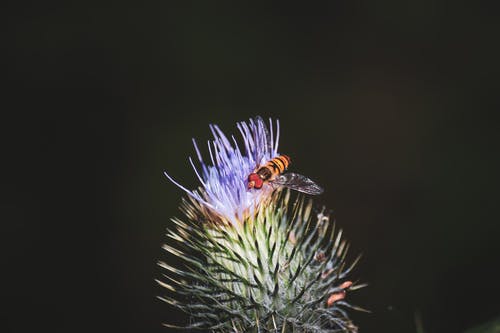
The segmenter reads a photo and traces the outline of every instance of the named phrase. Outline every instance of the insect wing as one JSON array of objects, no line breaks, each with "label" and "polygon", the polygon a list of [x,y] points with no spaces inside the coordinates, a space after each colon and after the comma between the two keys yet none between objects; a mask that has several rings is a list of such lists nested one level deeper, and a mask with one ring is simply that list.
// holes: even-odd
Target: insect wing
[{"label": "insect wing", "polygon": [[271,182],[274,184],[283,186],[297,191],[312,195],[318,195],[323,193],[323,189],[312,180],[302,175],[293,173],[286,173],[279,176]]}]

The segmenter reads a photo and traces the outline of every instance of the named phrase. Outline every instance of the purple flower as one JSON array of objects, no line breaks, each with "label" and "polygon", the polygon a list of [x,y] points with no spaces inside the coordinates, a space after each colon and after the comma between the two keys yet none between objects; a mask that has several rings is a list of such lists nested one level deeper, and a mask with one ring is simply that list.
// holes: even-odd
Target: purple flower
[{"label": "purple flower", "polygon": [[279,123],[277,119],[273,129],[273,121],[269,118],[269,129],[260,116],[247,122],[237,123],[237,127],[242,136],[244,149],[241,150],[235,137],[228,138],[217,125],[209,125],[214,137],[213,141],[208,141],[208,148],[210,156],[210,163],[205,162],[194,139],[193,142],[200,165],[198,169],[191,158],[188,158],[201,184],[199,190],[190,190],[181,185],[165,172],[167,178],[187,193],[199,210],[217,216],[222,222],[234,224],[243,223],[246,218],[253,215],[257,210],[262,202],[269,198],[273,191],[273,187],[266,185],[260,190],[248,190],[247,185],[248,175],[254,171],[256,167],[265,163],[278,155],[279,131]]}]

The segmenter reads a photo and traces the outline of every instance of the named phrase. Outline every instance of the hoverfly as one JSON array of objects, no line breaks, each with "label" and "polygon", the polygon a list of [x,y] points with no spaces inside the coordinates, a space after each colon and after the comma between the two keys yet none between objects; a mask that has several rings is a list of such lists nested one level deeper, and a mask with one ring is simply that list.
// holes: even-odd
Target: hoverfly
[{"label": "hoverfly", "polygon": [[[310,179],[302,175],[294,173],[284,173],[291,163],[291,158],[286,155],[280,155],[268,161],[263,165],[256,168],[248,177],[248,189],[254,188],[259,190],[266,182],[274,186],[283,186],[306,194],[317,195],[322,193],[323,189]],[[264,129],[267,139],[267,143],[270,145],[272,141],[262,118],[258,117],[256,119],[257,125]],[[271,152],[273,147],[268,147]]]}]

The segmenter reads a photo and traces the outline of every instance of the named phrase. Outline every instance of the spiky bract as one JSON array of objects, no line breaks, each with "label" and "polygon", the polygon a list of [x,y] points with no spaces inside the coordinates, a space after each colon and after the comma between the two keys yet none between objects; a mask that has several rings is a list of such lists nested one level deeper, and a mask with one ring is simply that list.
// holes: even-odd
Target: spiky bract
[{"label": "spiky bract", "polygon": [[188,313],[193,320],[185,329],[206,329],[218,332],[354,332],[356,328],[349,319],[344,309],[351,306],[341,297],[330,303],[331,295],[344,295],[346,290],[354,290],[362,286],[345,282],[345,278],[358,260],[347,266],[345,261],[348,245],[341,238],[342,231],[336,232],[334,225],[323,212],[313,218],[311,212],[312,203],[301,198],[291,200],[289,192],[277,191],[267,205],[261,205],[254,215],[247,217],[244,223],[233,225],[202,222],[196,214],[200,209],[192,202],[184,201],[183,210],[189,218],[185,222],[174,218],[175,228],[169,230],[167,235],[171,240],[163,249],[185,261],[185,268],[179,269],[164,263],[159,264],[168,271],[160,284],[172,292],[162,297],[164,301]]}]

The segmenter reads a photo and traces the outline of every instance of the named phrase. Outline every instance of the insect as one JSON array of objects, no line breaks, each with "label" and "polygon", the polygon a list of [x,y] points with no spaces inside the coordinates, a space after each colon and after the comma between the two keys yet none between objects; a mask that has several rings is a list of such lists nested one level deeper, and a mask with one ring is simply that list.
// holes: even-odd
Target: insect
[{"label": "insect", "polygon": [[[310,179],[302,175],[294,173],[284,173],[291,163],[291,158],[286,155],[279,155],[266,162],[265,164],[256,168],[248,177],[248,189],[261,189],[266,182],[274,186],[283,186],[306,194],[317,195],[322,193],[323,189]],[[267,140],[268,144],[272,142],[266,127],[263,122],[262,118],[258,117],[256,120],[257,124],[266,132]],[[272,147],[268,147],[269,151],[272,151]]]}]

